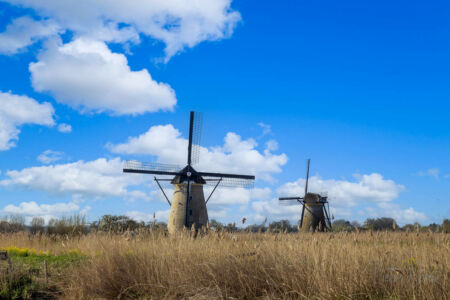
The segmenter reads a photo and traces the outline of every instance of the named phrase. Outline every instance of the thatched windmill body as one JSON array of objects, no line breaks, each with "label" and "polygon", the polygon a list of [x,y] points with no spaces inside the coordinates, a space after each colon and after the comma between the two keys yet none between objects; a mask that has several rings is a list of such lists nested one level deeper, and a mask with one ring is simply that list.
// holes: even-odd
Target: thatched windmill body
[{"label": "thatched windmill body", "polygon": [[309,171],[310,165],[310,159],[308,159],[307,164],[307,170],[305,188],[305,192],[303,197],[280,197],[279,200],[282,201],[296,201],[302,205],[302,209],[300,223],[300,232],[319,231],[327,231],[331,230],[331,221],[329,215],[328,197],[317,193],[312,193],[308,192]]},{"label": "thatched windmill body", "polygon": [[[124,164],[123,172],[175,176],[171,179],[153,177],[158,185],[167,201],[171,207],[168,224],[169,233],[174,233],[181,230],[185,227],[190,228],[194,227],[197,230],[207,225],[208,220],[207,203],[218,186],[231,187],[251,187],[256,176],[248,175],[202,172],[197,171],[192,167],[199,161],[201,129],[201,114],[190,111],[189,135],[187,161],[187,165],[183,168],[178,166],[158,163],[147,163],[135,161],[126,161]],[[171,203],[159,181],[170,181],[174,186],[174,193]],[[205,184],[215,186],[206,201],[203,188]]]}]

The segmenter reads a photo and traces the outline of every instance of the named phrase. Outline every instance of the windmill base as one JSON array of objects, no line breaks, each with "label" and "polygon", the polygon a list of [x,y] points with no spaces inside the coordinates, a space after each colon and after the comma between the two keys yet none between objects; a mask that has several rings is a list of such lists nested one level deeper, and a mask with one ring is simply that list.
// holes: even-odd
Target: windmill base
[{"label": "windmill base", "polygon": [[[181,231],[185,228],[186,220],[186,201],[187,185],[183,183],[181,184],[174,184],[174,192],[168,223],[168,232],[171,234]],[[204,226],[206,227],[208,220],[208,216],[205,201],[203,190],[203,184],[191,184],[191,196],[189,216],[189,220],[190,228],[193,224],[196,230],[200,229]]]},{"label": "windmill base", "polygon": [[309,232],[322,231],[326,231],[327,229],[324,213],[324,207],[322,203],[305,203],[305,210],[302,224],[301,228],[301,232]]}]

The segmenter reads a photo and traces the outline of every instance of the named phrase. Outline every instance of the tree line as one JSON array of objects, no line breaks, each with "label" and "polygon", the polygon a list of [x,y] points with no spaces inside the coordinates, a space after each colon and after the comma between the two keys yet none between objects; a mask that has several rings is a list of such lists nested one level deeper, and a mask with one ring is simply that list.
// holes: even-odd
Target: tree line
[{"label": "tree line", "polygon": [[[42,217],[34,217],[28,225],[26,225],[25,218],[19,215],[14,215],[7,217],[0,218],[0,233],[10,233],[27,231],[29,234],[36,235],[40,234],[55,235],[66,235],[77,236],[94,232],[108,232],[116,233],[135,232],[152,230],[167,231],[167,224],[163,222],[159,222],[155,219],[149,222],[138,221],[134,220],[127,216],[115,215],[104,215],[97,221],[88,223],[83,215],[78,215],[56,219],[51,219],[46,223]],[[426,232],[439,232],[450,233],[450,220],[445,218],[441,224],[434,223],[424,226],[417,223],[398,226],[397,222],[392,218],[383,217],[381,218],[368,218],[361,224],[356,221],[348,221],[343,219],[335,220],[332,224],[332,231],[336,232],[375,231],[403,231]],[[294,233],[299,231],[299,224],[292,224],[287,220],[274,221],[268,224],[267,219],[262,224],[245,225],[247,219],[243,218],[241,224],[231,223],[226,224],[213,219],[209,223],[209,229],[217,231],[237,232],[241,231],[246,232]]]}]

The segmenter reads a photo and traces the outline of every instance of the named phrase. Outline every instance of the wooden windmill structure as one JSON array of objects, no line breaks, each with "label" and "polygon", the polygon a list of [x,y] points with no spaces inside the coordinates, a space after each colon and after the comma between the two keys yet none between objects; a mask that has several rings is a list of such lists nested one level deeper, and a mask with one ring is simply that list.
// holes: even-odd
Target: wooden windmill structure
[{"label": "wooden windmill structure", "polygon": [[[169,233],[174,233],[181,230],[185,227],[190,229],[195,226],[195,231],[208,224],[208,215],[206,205],[214,192],[218,186],[233,187],[251,187],[256,176],[248,175],[203,172],[199,172],[192,167],[199,162],[201,128],[202,118],[200,113],[190,111],[189,136],[187,158],[187,165],[183,167],[172,165],[156,163],[147,163],[136,161],[126,161],[122,172],[133,173],[164,175],[174,176],[172,179],[162,178],[154,178],[167,201],[171,207],[170,212],[168,226]],[[170,181],[174,186],[174,194],[171,202],[161,186],[159,181]],[[215,186],[205,202],[203,187],[205,184]]]},{"label": "wooden windmill structure", "polygon": [[319,231],[330,231],[332,227],[330,218],[329,217],[329,210],[328,197],[317,193],[312,193],[308,192],[309,171],[310,165],[310,159],[308,159],[307,164],[307,170],[304,197],[280,197],[279,200],[282,201],[296,201],[302,205],[302,209],[300,223],[300,232]]}]

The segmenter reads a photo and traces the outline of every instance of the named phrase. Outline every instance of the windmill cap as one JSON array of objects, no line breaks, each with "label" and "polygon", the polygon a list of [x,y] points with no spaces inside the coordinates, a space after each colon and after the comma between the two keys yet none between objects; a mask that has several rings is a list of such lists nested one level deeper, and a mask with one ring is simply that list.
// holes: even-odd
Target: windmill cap
[{"label": "windmill cap", "polygon": [[317,193],[307,193],[304,198],[304,202],[309,203],[320,203],[327,202],[327,197]]}]

